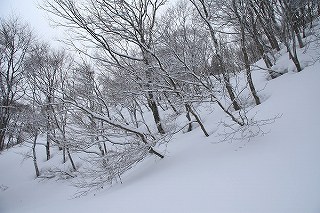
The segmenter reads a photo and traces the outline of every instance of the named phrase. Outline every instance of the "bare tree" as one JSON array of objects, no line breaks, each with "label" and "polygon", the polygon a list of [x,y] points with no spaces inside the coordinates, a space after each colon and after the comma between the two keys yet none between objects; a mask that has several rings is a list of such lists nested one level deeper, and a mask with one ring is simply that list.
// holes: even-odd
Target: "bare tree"
[{"label": "bare tree", "polygon": [[256,104],[257,105],[261,104],[261,102],[254,85],[253,82],[251,72],[250,63],[248,54],[246,46],[246,40],[245,25],[245,21],[247,14],[246,7],[249,7],[244,0],[232,0],[232,9],[237,21],[239,25],[240,31],[239,29],[240,41],[241,51],[243,55],[243,59],[244,65],[246,72],[247,81],[251,92]]},{"label": "bare tree", "polygon": [[18,101],[25,93],[23,85],[24,84],[23,75],[23,63],[26,55],[30,47],[32,36],[31,32],[28,25],[22,23],[16,18],[10,18],[6,20],[2,19],[0,21],[0,151],[4,149],[5,145],[5,141],[8,130],[8,126],[11,120],[14,106],[14,103]]},{"label": "bare tree", "polygon": [[277,0],[250,0],[250,9],[252,9],[253,10],[255,15],[256,15],[257,23],[260,23],[259,27],[262,28],[264,34],[267,38],[272,48],[278,51],[280,50],[279,41],[280,33],[279,29],[279,25],[276,18],[275,9],[277,6]]},{"label": "bare tree", "polygon": [[199,15],[207,27],[208,31],[209,31],[212,44],[217,61],[218,65],[219,73],[222,73],[224,83],[235,110],[239,110],[241,107],[237,100],[237,98],[235,94],[232,86],[230,82],[230,78],[229,73],[225,66],[225,63],[226,59],[224,59],[222,54],[221,51],[221,47],[218,40],[217,33],[213,26],[213,22],[216,20],[212,20],[214,17],[212,13],[212,8],[209,7],[215,3],[214,1],[198,0],[190,0],[196,9]]},{"label": "bare tree", "polygon": [[289,57],[293,62],[298,72],[300,72],[302,69],[297,53],[297,38],[301,46],[303,46],[298,26],[297,19],[297,12],[298,6],[300,1],[283,0],[279,0],[279,3],[278,12],[281,16],[281,39],[283,43],[287,49],[289,56]]},{"label": "bare tree", "polygon": [[[67,24],[62,24],[73,29],[78,41],[84,41],[87,45],[91,45],[94,49],[99,51],[96,55],[85,53],[90,57],[97,59],[97,60],[110,66],[121,67],[126,63],[125,60],[129,60],[135,62],[140,63],[146,80],[144,89],[148,104],[151,110],[159,133],[164,134],[165,131],[162,125],[158,108],[154,92],[150,91],[154,74],[153,55],[152,47],[154,30],[156,23],[156,15],[160,7],[164,4],[164,0],[158,1],[140,0],[131,2],[123,1],[85,1],[77,3],[71,0],[64,1],[60,0],[54,0],[52,1],[46,1],[45,9],[64,19]],[[132,52],[138,52],[133,55]]]},{"label": "bare tree", "polygon": [[[169,12],[165,16],[163,31],[161,31],[161,45],[157,51],[162,52],[163,64],[167,72],[163,74],[168,80],[166,81],[171,83],[167,85],[163,85],[171,95],[176,105],[180,103],[181,106],[185,106],[187,110],[187,118],[190,123],[194,122],[199,124],[205,135],[207,134],[202,123],[192,105],[200,104],[207,101],[212,102],[216,102],[221,109],[235,122],[240,125],[245,125],[244,121],[241,117],[237,118],[229,108],[229,99],[228,94],[224,94],[225,81],[216,76],[218,72],[213,75],[217,68],[210,65],[217,62],[219,66],[219,60],[216,60],[216,51],[212,47],[208,34],[210,34],[199,20],[193,17],[194,14],[185,8],[185,4],[182,3],[177,5],[176,11]],[[219,50],[222,57],[228,56],[226,50],[219,45]],[[229,69],[232,68],[237,69],[230,63],[224,62],[224,67]],[[195,121],[191,120],[190,113],[195,119]],[[227,106],[224,106],[224,102],[227,102]],[[170,93],[169,87],[172,91]],[[189,130],[191,128],[189,124]]]},{"label": "bare tree", "polygon": [[32,158],[36,177],[38,177],[41,175],[38,164],[37,159],[37,152],[36,148],[38,143],[38,138],[41,133],[45,129],[43,123],[45,123],[45,118],[38,109],[34,106],[29,106],[25,108],[24,113],[24,117],[23,115],[22,120],[23,126],[22,131],[27,135],[24,142],[30,143],[31,147],[32,155],[28,156]]},{"label": "bare tree", "polygon": [[46,135],[46,155],[48,161],[50,158],[50,147],[53,140],[55,136],[55,130],[54,105],[55,99],[58,87],[60,83],[60,76],[63,69],[65,69],[66,60],[68,60],[64,51],[60,50],[55,50],[51,48],[48,44],[44,43],[35,43],[32,48],[27,58],[25,63],[26,75],[29,80],[30,87],[36,87],[35,91],[37,94],[35,102],[38,106],[42,107],[42,110],[46,117],[46,128],[47,126]]}]

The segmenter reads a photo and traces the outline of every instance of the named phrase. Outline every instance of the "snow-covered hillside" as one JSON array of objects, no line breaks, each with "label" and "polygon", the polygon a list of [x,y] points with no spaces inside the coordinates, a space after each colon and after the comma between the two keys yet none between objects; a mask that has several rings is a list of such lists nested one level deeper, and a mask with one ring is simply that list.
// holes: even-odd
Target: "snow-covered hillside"
[{"label": "snow-covered hillside", "polygon": [[[217,132],[213,133],[209,138],[204,137],[200,129],[196,129],[189,133],[178,133],[168,145],[165,158],[160,160],[152,155],[122,178],[123,182],[79,198],[73,198],[78,189],[71,186],[70,180],[34,179],[32,159],[23,160],[21,153],[25,153],[28,148],[21,146],[2,152],[0,156],[0,213],[40,213],[72,212],[76,213],[93,212],[98,213],[103,212],[140,213],[144,212],[157,213],[188,213],[214,213],[315,213],[320,212],[320,117],[319,109],[320,71],[319,54],[317,41],[307,45],[299,53],[304,68],[302,72],[298,73],[294,71],[292,63],[283,50],[274,69],[281,70],[288,70],[288,72],[274,80],[268,81],[264,78],[264,71],[258,70],[254,72],[255,82],[259,88],[264,88],[259,94],[264,97],[264,102],[254,109],[257,119],[265,119],[281,115],[275,122],[263,127],[269,134],[241,141],[218,143]],[[211,130],[215,129],[223,114],[217,110],[209,116],[205,116],[205,125]],[[39,166],[43,169],[50,166],[53,161],[59,161],[61,157],[58,153],[47,163],[44,156],[39,158]]]}]

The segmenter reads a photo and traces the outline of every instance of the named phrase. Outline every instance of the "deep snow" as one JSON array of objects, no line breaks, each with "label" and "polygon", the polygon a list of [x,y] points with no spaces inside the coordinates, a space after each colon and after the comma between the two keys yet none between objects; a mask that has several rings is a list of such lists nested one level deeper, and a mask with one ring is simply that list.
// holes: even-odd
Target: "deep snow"
[{"label": "deep snow", "polygon": [[[38,213],[75,212],[79,213],[90,212],[121,212],[140,213],[144,212],[161,213],[195,212],[204,213],[265,213],[315,213],[320,212],[320,117],[319,109],[320,99],[320,63],[314,61],[315,57],[319,57],[315,41],[305,52],[303,48],[299,53],[305,67],[302,72],[296,73],[286,54],[279,56],[276,68],[280,70],[287,69],[288,73],[276,79],[267,82],[262,71],[255,71],[254,75],[257,88],[265,88],[259,93],[265,101],[254,109],[257,119],[271,118],[277,115],[282,115],[275,122],[264,127],[269,133],[263,136],[252,138],[249,142],[245,140],[239,141],[219,143],[215,132],[208,138],[204,137],[199,128],[189,133],[178,133],[168,146],[165,158],[161,160],[151,156],[123,177],[123,184],[117,184],[80,198],[72,198],[77,189],[71,186],[69,181],[44,180],[34,179],[34,174],[32,160],[28,159],[22,162],[22,157],[19,153],[27,149],[23,146],[2,152],[0,156],[0,213]],[[208,116],[204,116],[205,124],[210,130],[215,130],[220,118],[225,116],[218,109]],[[39,158],[39,166],[43,169],[62,157],[57,153],[50,162],[45,162],[44,156]]]}]

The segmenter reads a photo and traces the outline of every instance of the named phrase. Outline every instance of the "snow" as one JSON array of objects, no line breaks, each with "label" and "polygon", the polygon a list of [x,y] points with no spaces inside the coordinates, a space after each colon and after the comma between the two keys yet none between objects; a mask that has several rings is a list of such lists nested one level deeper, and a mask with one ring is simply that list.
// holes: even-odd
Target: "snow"
[{"label": "snow", "polygon": [[[286,74],[267,82],[264,71],[255,70],[254,75],[255,82],[260,89],[264,88],[259,94],[265,97],[262,104],[254,108],[252,113],[257,112],[256,119],[265,119],[278,115],[282,115],[272,123],[264,127],[270,133],[248,140],[220,143],[216,136],[217,132],[211,132],[211,137],[205,138],[199,127],[190,133],[178,133],[168,145],[165,158],[161,159],[151,156],[125,175],[122,179],[123,184],[117,184],[79,198],[73,198],[78,189],[72,187],[69,180],[35,179],[32,159],[23,160],[22,154],[28,149],[24,146],[4,151],[0,155],[0,213],[38,213],[75,212],[79,213],[90,212],[124,212],[139,213],[143,212],[162,213],[193,212],[210,213],[214,212],[225,213],[315,213],[320,212],[320,142],[319,85],[320,73],[320,61],[312,61],[316,54],[315,48],[310,48],[299,51],[305,68],[297,74],[283,51],[275,67],[289,70]],[[218,109],[212,113],[202,116],[208,129],[215,130],[220,118],[225,116]],[[44,156],[39,157],[39,166],[43,169],[52,166],[62,158],[56,153],[51,161],[45,161]]]}]

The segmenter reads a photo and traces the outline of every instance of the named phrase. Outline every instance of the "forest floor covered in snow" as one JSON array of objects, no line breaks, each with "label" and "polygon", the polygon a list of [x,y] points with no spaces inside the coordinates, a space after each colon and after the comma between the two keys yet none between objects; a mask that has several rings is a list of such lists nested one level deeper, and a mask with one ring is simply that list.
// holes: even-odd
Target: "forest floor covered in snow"
[{"label": "forest floor covered in snow", "polygon": [[[35,179],[32,159],[24,159],[23,154],[30,149],[22,145],[0,153],[0,213],[41,213],[72,212],[76,213],[93,212],[121,212],[140,213],[144,212],[159,213],[197,212],[202,213],[210,212],[229,213],[313,213],[320,212],[320,97],[320,73],[319,50],[319,40],[308,44],[304,48],[299,50],[299,57],[304,68],[300,73],[296,72],[285,51],[280,52],[276,64],[273,68],[279,71],[288,70],[285,74],[273,80],[266,80],[266,71],[257,69],[253,72],[255,85],[260,89],[259,94],[264,102],[253,109],[251,115],[256,114],[255,119],[276,119],[269,124],[261,126],[266,134],[247,139],[221,142],[218,136],[222,129],[216,127],[225,116],[220,110],[216,109],[207,114],[204,109],[201,115],[205,125],[210,131],[210,137],[205,137],[199,127],[188,133],[177,133],[167,147],[161,151],[166,154],[163,160],[152,155],[122,177],[122,182],[81,197],[73,196],[80,190],[71,185],[72,180]],[[61,155],[57,152],[50,161],[45,161],[45,151],[41,151],[38,162],[41,169],[48,168],[56,162],[61,160]]]}]

